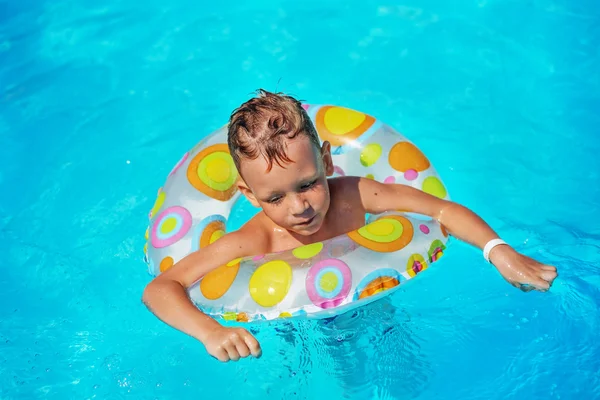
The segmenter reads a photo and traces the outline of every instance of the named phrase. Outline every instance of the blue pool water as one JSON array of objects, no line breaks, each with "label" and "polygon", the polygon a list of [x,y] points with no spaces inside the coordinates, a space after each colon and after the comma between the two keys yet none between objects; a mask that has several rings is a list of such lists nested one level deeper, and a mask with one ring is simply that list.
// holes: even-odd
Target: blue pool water
[{"label": "blue pool water", "polygon": [[[527,0],[283,1],[194,2],[190,1],[0,1],[0,397],[4,399],[264,399],[268,395],[278,399],[600,399],[600,138],[600,8],[594,0]],[[262,358],[221,365],[209,357],[199,343],[159,322],[139,301],[149,277],[141,257],[148,214],[159,186],[180,156],[206,134],[225,123],[230,111],[259,87],[291,93],[308,102],[339,104],[370,113],[402,131],[430,157],[455,199],[476,211],[518,250],[558,267],[560,275],[549,293],[523,293],[505,282],[475,249],[454,240],[443,259],[388,299],[329,323],[300,321],[290,325],[269,325],[255,332],[265,351]]]}]

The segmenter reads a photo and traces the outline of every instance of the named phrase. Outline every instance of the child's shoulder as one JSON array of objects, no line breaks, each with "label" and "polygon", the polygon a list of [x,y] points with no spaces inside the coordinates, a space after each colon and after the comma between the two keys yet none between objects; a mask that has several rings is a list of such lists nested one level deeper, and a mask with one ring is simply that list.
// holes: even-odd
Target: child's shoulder
[{"label": "child's shoulder", "polygon": [[329,186],[332,210],[340,209],[344,212],[348,212],[348,210],[359,212],[363,211],[363,202],[366,190],[370,185],[370,179],[357,176],[342,176],[329,179]]},{"label": "child's shoulder", "polygon": [[351,176],[344,176],[329,179],[329,185],[332,199],[334,204],[340,207],[361,207],[366,212],[372,212],[373,209],[378,208],[387,202],[395,199],[400,195],[404,194],[400,188],[402,185],[383,183],[367,177]]},{"label": "child's shoulder", "polygon": [[355,197],[358,199],[366,194],[371,194],[375,189],[380,188],[385,185],[373,179],[356,176],[341,176],[339,177],[329,178],[329,186],[333,196],[342,194],[344,198],[350,198]]},{"label": "child's shoulder", "polygon": [[256,215],[238,229],[230,232],[225,235],[220,239],[227,243],[228,247],[235,248],[240,257],[254,255],[266,252],[269,248],[270,244],[269,225],[270,221],[261,210]]}]

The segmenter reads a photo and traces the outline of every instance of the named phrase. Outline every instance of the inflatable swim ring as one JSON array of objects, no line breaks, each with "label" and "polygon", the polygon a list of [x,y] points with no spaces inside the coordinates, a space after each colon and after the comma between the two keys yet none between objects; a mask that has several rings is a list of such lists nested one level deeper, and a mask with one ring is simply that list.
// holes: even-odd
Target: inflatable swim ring
[{"label": "inflatable swim ring", "polygon": [[[442,225],[431,219],[399,212],[369,215],[364,226],[347,234],[324,241],[273,254],[259,254],[231,261],[210,272],[188,289],[190,298],[202,311],[214,317],[243,322],[291,317],[323,317],[335,315],[365,304],[389,293],[427,268],[441,257],[446,248],[448,234]],[[151,275],[156,276],[190,253],[200,249],[217,240],[225,234],[231,209],[242,196],[236,189],[237,172],[227,146],[227,127],[223,126],[209,135],[183,156],[170,173],[159,191],[149,216],[150,221],[146,235],[145,258]],[[387,183],[406,184],[441,198],[449,199],[447,190],[429,160],[412,142],[386,124],[366,114],[351,109],[329,105],[304,105],[321,138],[331,142],[335,175],[363,176]]]}]

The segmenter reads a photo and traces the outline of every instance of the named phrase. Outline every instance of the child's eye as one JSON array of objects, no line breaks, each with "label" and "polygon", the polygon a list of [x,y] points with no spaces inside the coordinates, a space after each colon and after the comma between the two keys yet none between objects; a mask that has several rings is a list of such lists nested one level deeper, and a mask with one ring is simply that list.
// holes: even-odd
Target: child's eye
[{"label": "child's eye", "polygon": [[276,197],[274,197],[268,200],[267,202],[270,204],[278,204],[280,201],[281,203],[282,197],[280,196]]},{"label": "child's eye", "polygon": [[317,180],[315,180],[311,182],[306,184],[301,187],[301,190],[306,190],[310,188],[316,184]]}]

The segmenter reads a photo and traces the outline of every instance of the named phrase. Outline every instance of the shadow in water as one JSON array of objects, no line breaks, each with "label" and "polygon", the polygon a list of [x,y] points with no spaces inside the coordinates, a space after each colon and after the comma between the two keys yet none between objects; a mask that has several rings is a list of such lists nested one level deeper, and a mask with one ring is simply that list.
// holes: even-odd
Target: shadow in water
[{"label": "shadow in water", "polygon": [[385,297],[375,302],[335,317],[314,321],[297,321],[279,325],[275,329],[280,338],[299,353],[300,361],[296,360],[294,369],[300,367],[298,372],[303,373],[314,368],[321,370],[334,379],[341,388],[345,399],[373,398],[382,399],[398,399],[415,398],[425,388],[431,368],[421,351],[415,328],[406,312],[392,305],[390,299]]}]

